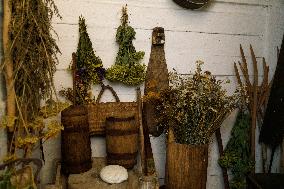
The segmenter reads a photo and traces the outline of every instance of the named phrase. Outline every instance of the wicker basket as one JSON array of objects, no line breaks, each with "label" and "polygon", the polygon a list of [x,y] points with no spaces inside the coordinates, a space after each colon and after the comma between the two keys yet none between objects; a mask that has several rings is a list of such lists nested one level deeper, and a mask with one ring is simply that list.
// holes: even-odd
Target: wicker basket
[{"label": "wicker basket", "polygon": [[[138,120],[138,106],[137,102],[120,102],[120,101],[116,93],[111,86],[107,85],[105,86],[103,85],[101,90],[96,101],[96,103],[88,106],[88,119],[90,131],[90,135],[92,136],[97,135],[105,135],[106,130],[105,129],[105,122],[107,117],[120,117],[135,116],[135,120]],[[101,98],[103,94],[106,89],[110,90],[112,94],[115,98],[116,102],[100,102]]]}]

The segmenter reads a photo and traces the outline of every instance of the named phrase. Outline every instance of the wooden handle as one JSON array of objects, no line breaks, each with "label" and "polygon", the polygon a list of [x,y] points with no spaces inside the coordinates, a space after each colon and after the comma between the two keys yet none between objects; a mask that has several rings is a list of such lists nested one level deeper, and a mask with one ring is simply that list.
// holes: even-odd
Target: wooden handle
[{"label": "wooden handle", "polygon": [[106,89],[110,90],[116,101],[116,102],[120,102],[119,98],[117,94],[111,86],[107,85],[101,85],[102,88],[100,92],[96,101],[96,103],[99,103],[100,99],[101,99],[102,95]]},{"label": "wooden handle", "polygon": [[76,102],[76,98],[75,98],[77,93],[77,89],[76,84],[77,83],[76,79],[77,63],[76,57],[76,53],[73,52],[72,55],[72,69],[73,85],[73,105],[77,105]]},{"label": "wooden handle", "polygon": [[[221,157],[224,153],[223,147],[221,134],[220,129],[219,127],[216,131],[215,135],[216,135],[218,147],[219,153],[219,157]],[[230,189],[228,176],[227,169],[223,167],[221,167],[222,171],[224,186],[225,189]]]}]

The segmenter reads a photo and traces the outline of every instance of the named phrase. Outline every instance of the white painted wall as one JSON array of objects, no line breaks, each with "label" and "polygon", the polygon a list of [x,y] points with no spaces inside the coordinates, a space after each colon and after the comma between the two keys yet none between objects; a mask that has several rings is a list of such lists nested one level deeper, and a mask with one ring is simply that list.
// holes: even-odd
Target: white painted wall
[{"label": "white painted wall", "polygon": [[[59,58],[59,63],[55,77],[56,90],[60,90],[63,87],[68,87],[72,85],[71,77],[66,70],[71,60],[71,53],[76,50],[78,39],[78,16],[83,15],[86,19],[89,34],[97,54],[103,61],[105,67],[111,66],[114,62],[118,47],[115,41],[116,28],[119,26],[122,6],[128,4],[130,24],[134,27],[137,33],[134,43],[137,50],[145,51],[144,64],[148,63],[151,47],[151,29],[157,26],[165,27],[166,40],[165,49],[167,62],[169,70],[174,68],[181,73],[188,73],[194,70],[196,60],[204,60],[205,68],[222,79],[228,78],[233,82],[226,86],[229,92],[233,91],[236,83],[232,64],[240,59],[239,44],[243,45],[246,55],[250,54],[247,47],[252,44],[258,59],[264,56],[272,69],[271,76],[276,64],[276,46],[280,46],[284,29],[284,2],[280,0],[213,0],[205,9],[194,11],[183,9],[170,0],[55,0],[63,19],[57,19],[53,21],[54,28],[58,34],[58,44],[62,52]],[[223,187],[220,169],[217,164],[218,155],[215,138],[212,138],[209,153],[208,177],[207,188],[212,189],[219,189]],[[44,183],[51,182],[51,175],[52,159],[60,156],[60,138],[45,144],[45,150],[47,162],[41,177]],[[164,183],[165,159],[165,136],[157,138],[151,137],[155,160],[161,183]],[[122,101],[135,101],[135,88],[112,84]],[[105,142],[103,138],[92,138],[92,156],[105,156]],[[223,124],[221,129],[225,144],[228,140],[231,128],[235,118],[234,112]],[[257,157],[257,171],[260,171],[260,157],[258,152]],[[114,100],[109,96],[105,95],[104,100]],[[94,87],[94,94],[98,95],[98,88]],[[274,171],[279,171],[275,166]]]}]

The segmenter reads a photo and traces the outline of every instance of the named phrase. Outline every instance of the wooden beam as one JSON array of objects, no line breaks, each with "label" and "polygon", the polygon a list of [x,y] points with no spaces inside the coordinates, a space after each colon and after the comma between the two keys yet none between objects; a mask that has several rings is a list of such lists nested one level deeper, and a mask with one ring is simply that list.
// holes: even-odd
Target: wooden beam
[{"label": "wooden beam", "polygon": [[[10,1],[6,0],[4,1],[3,2],[3,44],[4,60],[3,64],[4,66],[4,74],[6,85],[6,91],[7,95],[6,102],[6,114],[9,120],[15,118],[16,114],[16,101],[15,96],[16,98],[14,87],[13,80],[14,82],[13,68],[13,64],[11,55],[10,51],[10,47],[9,28],[11,17]],[[11,146],[13,135],[13,131],[14,127],[13,122],[8,121],[9,125],[8,134],[8,139],[7,144],[8,142],[8,149],[10,145]]]}]

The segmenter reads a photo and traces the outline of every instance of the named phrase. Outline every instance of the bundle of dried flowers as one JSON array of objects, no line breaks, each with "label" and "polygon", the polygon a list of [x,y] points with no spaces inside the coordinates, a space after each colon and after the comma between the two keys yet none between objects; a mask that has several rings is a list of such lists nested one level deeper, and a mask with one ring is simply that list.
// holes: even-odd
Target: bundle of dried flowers
[{"label": "bundle of dried flowers", "polygon": [[219,80],[208,71],[202,72],[201,66],[204,62],[200,61],[196,61],[197,69],[193,75],[179,75],[175,72],[170,74],[170,87],[162,92],[160,95],[160,102],[157,108],[159,126],[163,127],[167,130],[170,126],[173,129],[176,142],[184,144],[204,144],[208,143],[212,134],[220,127],[223,120],[227,117],[229,113],[237,107],[239,97],[237,92],[230,96],[226,94],[226,90],[222,88],[222,84],[227,81]]}]

